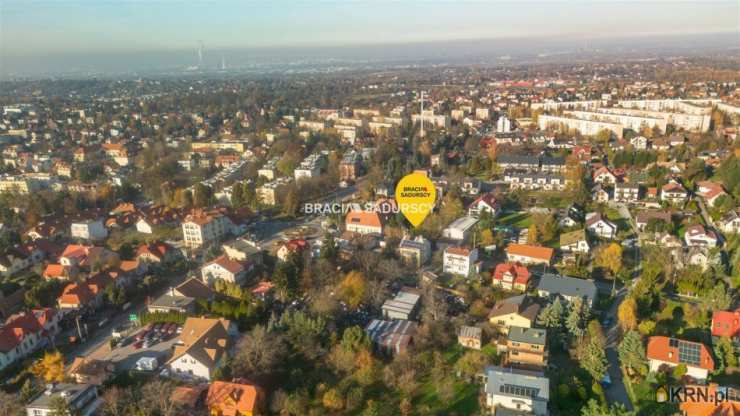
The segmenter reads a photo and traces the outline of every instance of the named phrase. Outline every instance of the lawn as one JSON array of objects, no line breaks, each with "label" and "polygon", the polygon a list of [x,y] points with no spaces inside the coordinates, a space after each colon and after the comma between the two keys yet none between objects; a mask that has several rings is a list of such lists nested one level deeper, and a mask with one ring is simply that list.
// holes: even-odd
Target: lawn
[{"label": "lawn", "polygon": [[499,218],[498,221],[500,224],[520,228],[528,228],[532,223],[532,219],[530,214],[525,212],[517,212],[515,213],[508,214]]},{"label": "lawn", "polygon": [[[478,399],[480,386],[474,383],[470,383],[456,379],[454,383],[454,395],[452,400],[446,401],[439,397],[436,391],[435,382],[431,377],[426,377],[421,384],[420,393],[414,401],[415,407],[420,408],[428,409],[430,414],[461,415],[467,415],[476,414],[480,411]],[[467,350],[458,344],[455,344],[442,353],[443,358],[448,364],[453,365]],[[482,351],[487,355],[495,354],[495,347],[491,346],[485,346]]]}]

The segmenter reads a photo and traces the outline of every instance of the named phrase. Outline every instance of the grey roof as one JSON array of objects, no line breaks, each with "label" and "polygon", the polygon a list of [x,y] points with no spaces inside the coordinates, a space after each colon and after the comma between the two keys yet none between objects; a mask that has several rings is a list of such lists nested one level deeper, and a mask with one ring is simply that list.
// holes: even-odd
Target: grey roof
[{"label": "grey roof", "polygon": [[158,308],[179,309],[186,309],[195,302],[195,299],[191,297],[181,296],[173,296],[169,294],[166,294],[161,296],[152,302],[147,306],[152,307]]},{"label": "grey roof", "polygon": [[508,339],[511,341],[539,345],[546,345],[546,330],[537,328],[529,328],[514,326],[510,326],[508,334]]},{"label": "grey roof", "polygon": [[502,154],[497,157],[497,163],[502,164],[520,164],[539,165],[539,159],[537,156],[529,155],[512,155]]},{"label": "grey roof", "polygon": [[513,397],[526,397],[545,402],[549,400],[549,379],[541,372],[528,371],[511,368],[505,368],[494,366],[488,366],[485,370],[487,379],[485,390],[488,395],[499,395]]},{"label": "grey roof", "polygon": [[417,330],[417,324],[407,320],[396,320],[390,321],[374,319],[366,326],[365,330],[371,340],[380,347],[398,353],[406,350]]},{"label": "grey roof", "polygon": [[461,337],[479,339],[481,339],[482,335],[482,329],[478,327],[468,326],[463,326],[460,328],[459,335]]},{"label": "grey roof", "polygon": [[549,273],[545,273],[541,277],[537,286],[537,291],[544,291],[551,295],[558,294],[569,297],[577,297],[575,296],[585,297],[591,301],[596,298],[597,290],[595,283],[591,280],[576,278]]},{"label": "grey roof", "polygon": [[419,301],[420,295],[410,290],[400,290],[393,299],[386,300],[382,306],[383,312],[393,312],[402,313],[407,315],[411,315]]},{"label": "grey roof", "polygon": [[565,159],[564,157],[560,157],[542,156],[541,159],[542,165],[565,165]]},{"label": "grey roof", "polygon": [[[90,384],[81,384],[61,383],[53,386],[53,388],[42,393],[26,406],[27,408],[38,409],[52,409],[53,399],[59,397],[65,397],[61,395],[64,392],[68,401],[74,405],[76,400],[86,392],[91,389],[95,389],[95,386]],[[47,394],[48,391],[51,394]]]}]

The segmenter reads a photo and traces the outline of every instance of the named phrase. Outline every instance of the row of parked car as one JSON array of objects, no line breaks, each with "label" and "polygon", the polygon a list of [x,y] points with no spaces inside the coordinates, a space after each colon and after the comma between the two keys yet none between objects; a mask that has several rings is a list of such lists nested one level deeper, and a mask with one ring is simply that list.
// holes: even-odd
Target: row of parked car
[{"label": "row of parked car", "polygon": [[124,346],[133,340],[133,349],[148,348],[162,341],[165,341],[182,332],[182,327],[174,323],[153,323],[148,325],[127,342],[123,342],[119,345]]}]

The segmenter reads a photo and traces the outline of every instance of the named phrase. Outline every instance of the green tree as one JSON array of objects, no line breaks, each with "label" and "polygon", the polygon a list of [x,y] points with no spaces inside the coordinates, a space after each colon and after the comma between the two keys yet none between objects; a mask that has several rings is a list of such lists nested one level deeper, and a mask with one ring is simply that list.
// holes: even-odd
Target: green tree
[{"label": "green tree", "polygon": [[581,298],[575,298],[570,304],[570,310],[567,318],[565,322],[565,325],[571,335],[578,339],[579,339],[585,334],[585,327],[589,319],[589,310]]},{"label": "green tree", "polygon": [[590,399],[585,406],[581,408],[581,416],[635,416],[636,412],[627,410],[622,404],[617,404],[610,406],[609,405],[600,403],[594,399]]},{"label": "green tree", "polygon": [[642,338],[638,332],[634,331],[628,331],[618,346],[618,353],[621,364],[641,374],[645,374],[647,369],[646,364],[646,355],[645,348],[642,342]]}]

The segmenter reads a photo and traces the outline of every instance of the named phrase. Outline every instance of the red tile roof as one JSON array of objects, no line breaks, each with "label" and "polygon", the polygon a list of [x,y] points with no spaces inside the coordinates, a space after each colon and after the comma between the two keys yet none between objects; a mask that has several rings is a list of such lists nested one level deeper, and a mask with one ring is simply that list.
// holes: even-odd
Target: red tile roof
[{"label": "red tile roof", "polygon": [[546,247],[523,244],[514,244],[512,243],[507,246],[506,250],[507,254],[530,257],[530,258],[541,259],[550,262],[554,254],[554,249]]},{"label": "red tile roof", "polygon": [[675,364],[684,364],[688,367],[697,367],[711,371],[714,370],[714,362],[711,354],[707,347],[703,344],[684,340],[676,340],[679,342],[698,346],[700,351],[699,364],[695,365],[685,362],[680,362],[679,347],[670,345],[672,338],[663,336],[654,336],[649,338],[647,348],[647,358],[649,359],[662,361]]},{"label": "red tile roof", "polygon": [[0,328],[0,352],[8,352],[20,344],[28,335],[44,331],[44,326],[49,322],[53,320],[56,310],[49,308],[34,309],[29,312],[24,312],[12,315],[7,320]]},{"label": "red tile roof", "polygon": [[714,311],[712,318],[712,335],[720,337],[725,336],[733,338],[737,338],[740,337],[740,307],[734,311]]},{"label": "red tile roof", "polygon": [[503,281],[505,273],[508,273],[514,277],[513,282],[519,284],[527,284],[530,278],[530,274],[527,268],[521,264],[515,263],[499,263],[492,274],[492,279]]}]

